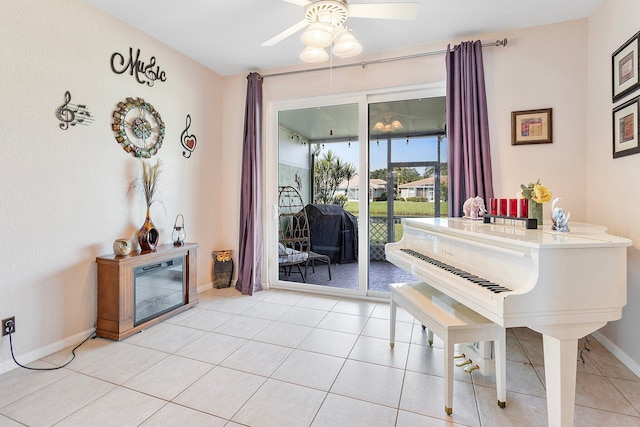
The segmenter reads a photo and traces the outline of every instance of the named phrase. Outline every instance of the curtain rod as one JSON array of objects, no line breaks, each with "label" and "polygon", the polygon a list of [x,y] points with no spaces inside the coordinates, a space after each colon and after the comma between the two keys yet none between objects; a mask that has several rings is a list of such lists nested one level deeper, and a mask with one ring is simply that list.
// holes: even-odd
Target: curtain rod
[{"label": "curtain rod", "polygon": [[[261,75],[262,78],[273,77],[296,74],[310,72],[344,68],[358,66],[364,68],[368,65],[384,63],[397,61],[417,58],[438,55],[447,53],[447,49],[434,51],[396,57],[387,58],[356,63],[345,64],[334,66],[330,66],[318,68],[298,70],[278,73]],[[506,37],[504,39],[493,42],[488,42],[480,44],[483,47],[489,47],[506,46],[508,41]]]}]

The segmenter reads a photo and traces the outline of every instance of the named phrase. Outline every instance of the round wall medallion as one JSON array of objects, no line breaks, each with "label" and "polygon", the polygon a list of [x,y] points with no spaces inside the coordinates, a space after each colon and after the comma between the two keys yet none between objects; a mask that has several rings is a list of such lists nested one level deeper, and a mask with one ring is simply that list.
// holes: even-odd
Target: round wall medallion
[{"label": "round wall medallion", "polygon": [[119,103],[113,113],[113,121],[112,128],[115,133],[115,139],[122,146],[124,150],[130,153],[136,157],[149,158],[157,153],[162,145],[165,133],[165,125],[161,118],[160,114],[156,111],[152,105],[146,102],[141,98],[128,98],[123,102]]}]

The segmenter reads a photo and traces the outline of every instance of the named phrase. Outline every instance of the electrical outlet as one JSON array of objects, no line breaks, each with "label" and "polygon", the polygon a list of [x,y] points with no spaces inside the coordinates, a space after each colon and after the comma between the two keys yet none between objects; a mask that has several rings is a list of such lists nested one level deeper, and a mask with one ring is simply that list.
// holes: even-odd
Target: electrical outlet
[{"label": "electrical outlet", "polygon": [[2,320],[1,324],[2,330],[2,336],[8,335],[10,333],[15,333],[15,316],[11,316],[13,317],[7,318]]}]

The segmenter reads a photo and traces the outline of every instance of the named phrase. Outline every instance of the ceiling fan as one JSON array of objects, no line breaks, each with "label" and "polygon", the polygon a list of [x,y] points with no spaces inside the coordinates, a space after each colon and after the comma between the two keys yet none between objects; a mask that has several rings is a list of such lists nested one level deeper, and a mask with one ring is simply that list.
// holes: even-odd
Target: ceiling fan
[{"label": "ceiling fan", "polygon": [[290,3],[305,7],[305,18],[263,43],[262,46],[272,46],[278,43],[306,27],[308,27],[301,37],[302,42],[307,46],[299,57],[305,62],[322,62],[328,58],[328,53],[323,49],[334,43],[333,53],[342,58],[354,56],[362,52],[362,47],[344,25],[348,17],[383,19],[411,20],[416,18],[420,4],[416,2],[397,3],[355,4],[351,5],[345,0],[282,0]]}]

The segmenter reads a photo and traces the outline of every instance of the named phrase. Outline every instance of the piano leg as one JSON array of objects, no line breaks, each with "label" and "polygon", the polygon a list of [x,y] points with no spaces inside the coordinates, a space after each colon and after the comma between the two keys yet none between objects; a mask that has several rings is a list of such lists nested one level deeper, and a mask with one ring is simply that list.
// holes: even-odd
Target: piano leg
[{"label": "piano leg", "polygon": [[455,336],[451,333],[447,333],[447,338],[444,343],[444,360],[445,370],[444,374],[445,412],[448,416],[452,414],[453,392],[454,364],[453,365],[454,355]]},{"label": "piano leg", "polygon": [[606,322],[597,323],[570,325],[531,326],[531,328],[543,334],[544,356],[546,390],[548,417],[548,427],[573,427],[576,385],[577,349],[578,339],[604,326]]},{"label": "piano leg", "polygon": [[506,329],[503,328],[501,340],[494,340],[495,356],[496,385],[498,406],[502,408],[506,407]]},{"label": "piano leg", "polygon": [[393,349],[395,344],[395,334],[396,320],[397,304],[394,300],[392,294],[390,301],[390,345],[391,349]]},{"label": "piano leg", "polygon": [[576,381],[577,347],[577,339],[561,340],[547,335],[543,335],[545,370],[545,376],[547,391],[547,405],[549,426],[573,426]]}]

